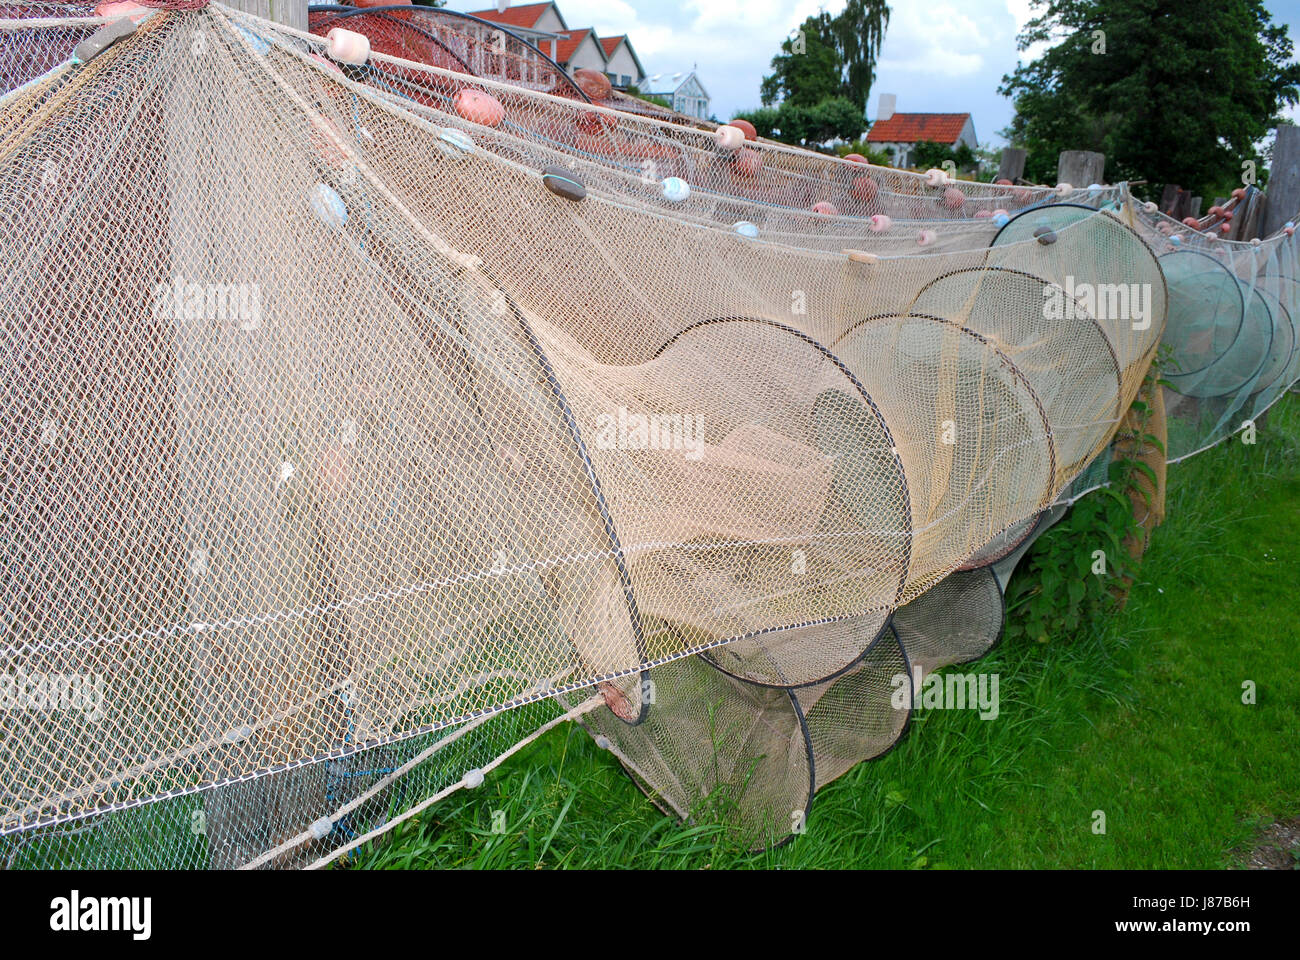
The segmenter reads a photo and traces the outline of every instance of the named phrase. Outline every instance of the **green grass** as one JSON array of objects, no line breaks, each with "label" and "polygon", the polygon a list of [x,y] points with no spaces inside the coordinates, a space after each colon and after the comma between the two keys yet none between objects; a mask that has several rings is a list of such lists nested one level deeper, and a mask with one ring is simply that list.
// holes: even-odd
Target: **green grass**
[{"label": "green grass", "polygon": [[[751,855],[735,848],[717,825],[685,826],[659,813],[584,731],[567,724],[518,754],[475,791],[460,791],[368,849],[355,865],[366,867],[597,867],[693,868],[760,867],[956,867],[1212,868],[1236,865],[1262,825],[1300,812],[1300,627],[1300,399],[1290,395],[1271,412],[1253,447],[1234,441],[1170,468],[1167,523],[1159,529],[1125,610],[1066,642],[1007,644],[968,669],[1000,674],[1001,714],[985,722],[968,710],[919,714],[907,739],[880,760],[860,765],[817,795],[805,835],[779,850]],[[1256,704],[1242,704],[1243,681],[1256,684]],[[1106,834],[1092,832],[1094,810],[1106,812]],[[492,833],[492,813],[504,810],[505,833]]]}]

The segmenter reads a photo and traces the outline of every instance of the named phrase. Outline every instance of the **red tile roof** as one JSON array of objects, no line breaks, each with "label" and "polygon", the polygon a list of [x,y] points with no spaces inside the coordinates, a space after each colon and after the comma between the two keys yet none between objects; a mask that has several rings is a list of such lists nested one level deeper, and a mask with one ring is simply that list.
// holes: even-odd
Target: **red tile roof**
[{"label": "red tile roof", "polygon": [[913,143],[927,140],[943,144],[951,144],[956,142],[970,117],[970,113],[896,113],[887,120],[877,120],[872,126],[867,136],[867,142]]},{"label": "red tile roof", "polygon": [[562,65],[566,65],[587,36],[592,33],[592,27],[570,31],[558,41],[555,61]]},{"label": "red tile roof", "polygon": [[541,2],[515,6],[511,6],[500,12],[495,8],[470,12],[474,17],[515,27],[531,28],[535,26],[543,14],[549,7],[553,6],[553,2]]},{"label": "red tile roof", "polygon": [[598,38],[607,58],[611,56],[620,43],[626,38],[626,34],[614,37],[608,37]]}]

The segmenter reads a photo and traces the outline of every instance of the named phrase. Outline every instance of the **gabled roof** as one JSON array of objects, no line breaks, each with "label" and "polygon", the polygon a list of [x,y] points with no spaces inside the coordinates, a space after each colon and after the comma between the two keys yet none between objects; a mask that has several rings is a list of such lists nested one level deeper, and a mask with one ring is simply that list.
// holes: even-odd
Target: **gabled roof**
[{"label": "gabled roof", "polygon": [[[555,2],[539,2],[515,6],[509,6],[503,11],[499,11],[495,8],[470,12],[470,15],[489,21],[511,26],[532,29],[548,9],[555,7]],[[557,7],[555,11],[561,22],[567,26]]]},{"label": "gabled roof", "polygon": [[[595,39],[592,27],[577,30],[572,30],[560,37],[555,58],[556,62],[562,65],[566,65],[590,34]],[[605,53],[598,42],[597,47],[604,59]]]},{"label": "gabled roof", "polygon": [[927,140],[943,144],[951,144],[957,141],[970,118],[970,113],[896,113],[887,120],[877,120],[872,126],[867,136],[867,142],[913,143]]},{"label": "gabled roof", "polygon": [[637,67],[639,76],[645,77],[645,70],[626,34],[621,36],[600,38],[600,42],[607,61],[612,58],[615,52],[621,44],[626,44],[627,49]]},{"label": "gabled roof", "polygon": [[649,95],[669,93],[674,93],[678,90],[689,80],[693,78],[703,92],[705,97],[712,99],[694,71],[682,71],[670,74],[658,74],[646,78],[642,84],[643,92]]}]

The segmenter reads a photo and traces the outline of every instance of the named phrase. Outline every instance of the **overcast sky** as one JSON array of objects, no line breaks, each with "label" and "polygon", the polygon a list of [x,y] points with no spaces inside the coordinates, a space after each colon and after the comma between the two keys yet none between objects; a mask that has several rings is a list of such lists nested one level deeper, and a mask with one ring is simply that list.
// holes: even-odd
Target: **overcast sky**
[{"label": "overcast sky", "polygon": [[[558,0],[561,11],[570,28],[593,26],[601,36],[628,33],[646,70],[651,74],[695,69],[712,98],[712,109],[722,120],[759,105],[759,84],[782,40],[819,7],[837,14],[845,0],[592,0]],[[1002,76],[1014,69],[1018,58],[1014,37],[1030,16],[1030,0],[894,0],[867,116],[874,118],[880,92],[896,93],[900,112],[971,112],[980,144],[1004,145],[997,133],[1012,120],[1011,102],[995,93]],[[1300,47],[1300,0],[1265,0],[1276,21],[1289,23],[1292,37]],[[492,6],[495,0],[449,0],[452,9],[471,10]],[[1290,113],[1300,122],[1300,109]]]}]

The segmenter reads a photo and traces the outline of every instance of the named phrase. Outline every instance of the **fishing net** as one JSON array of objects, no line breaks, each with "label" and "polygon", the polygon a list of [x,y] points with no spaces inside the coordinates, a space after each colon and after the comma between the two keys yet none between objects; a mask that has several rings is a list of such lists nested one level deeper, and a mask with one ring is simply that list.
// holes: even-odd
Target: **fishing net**
[{"label": "fishing net", "polygon": [[[813,791],[896,742],[908,725],[913,660],[927,670],[979,656],[1001,631],[1000,565],[1012,564],[1104,453],[1145,376],[1166,324],[1165,255],[1123,187],[1060,191],[946,181],[610,109],[520,42],[484,41],[480,25],[430,11],[317,9],[303,33],[222,8],[144,11],[132,31],[76,8],[28,3],[0,21],[0,249],[9,268],[0,302],[4,342],[0,665],[7,705],[0,715],[0,852],[11,865],[302,866],[332,861],[451,790],[468,787],[539,732],[579,715],[656,800],[679,816],[721,815],[754,847],[800,832]],[[1248,276],[1240,257],[1208,260],[1260,294],[1238,325],[1270,336],[1222,366],[1232,405],[1255,408],[1295,380],[1293,301],[1294,251],[1278,241]]]},{"label": "fishing net", "polygon": [[[1245,242],[1223,239],[1219,227],[1229,222],[1212,216],[1198,228],[1171,219],[1148,206],[1135,208],[1139,232],[1158,256],[1169,287],[1169,313],[1161,375],[1166,384],[1163,400],[1169,423],[1168,460],[1178,460],[1219,443],[1259,417],[1294,384],[1300,371],[1297,265],[1292,223],[1273,237]],[[1253,191],[1242,198],[1243,203],[1252,200]]]}]

